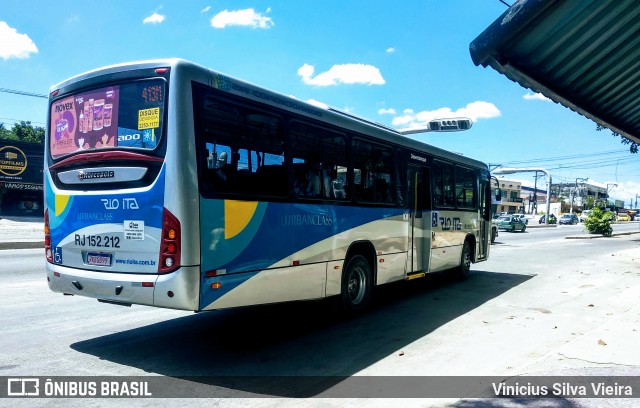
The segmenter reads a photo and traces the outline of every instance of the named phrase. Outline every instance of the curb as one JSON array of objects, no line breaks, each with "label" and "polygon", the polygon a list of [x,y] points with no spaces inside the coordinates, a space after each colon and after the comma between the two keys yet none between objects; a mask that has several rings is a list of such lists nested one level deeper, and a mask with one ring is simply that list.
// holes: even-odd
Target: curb
[{"label": "curb", "polygon": [[27,242],[0,242],[0,250],[24,249],[38,249],[36,248],[44,249],[44,241],[31,241]]},{"label": "curb", "polygon": [[596,234],[586,234],[570,236],[567,236],[563,239],[585,239],[606,238],[610,238],[618,236],[631,235],[636,234],[640,234],[640,231],[626,231],[624,232],[619,232],[615,233],[615,232],[610,236],[612,237],[605,237],[604,235]]}]

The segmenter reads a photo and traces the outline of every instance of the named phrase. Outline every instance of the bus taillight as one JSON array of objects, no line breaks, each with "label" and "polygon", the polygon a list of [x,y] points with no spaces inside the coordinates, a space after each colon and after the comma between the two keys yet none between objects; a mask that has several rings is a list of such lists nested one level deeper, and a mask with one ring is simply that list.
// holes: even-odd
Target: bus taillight
[{"label": "bus taillight", "polygon": [[51,248],[51,244],[50,229],[49,223],[48,208],[44,214],[44,236],[45,250],[46,258],[49,263],[53,263],[53,256]]},{"label": "bus taillight", "polygon": [[163,215],[162,237],[160,247],[160,260],[158,268],[158,273],[168,273],[177,269],[180,265],[180,222],[171,212],[164,208]]}]

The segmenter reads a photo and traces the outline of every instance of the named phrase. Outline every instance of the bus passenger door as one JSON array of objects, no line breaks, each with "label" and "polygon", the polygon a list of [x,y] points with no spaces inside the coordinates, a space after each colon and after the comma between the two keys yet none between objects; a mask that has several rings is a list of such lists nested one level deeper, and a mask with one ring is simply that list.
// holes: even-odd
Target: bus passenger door
[{"label": "bus passenger door", "polygon": [[408,203],[410,207],[409,220],[410,225],[409,230],[409,255],[407,273],[409,279],[412,274],[420,274],[428,272],[429,268],[431,241],[431,219],[428,210],[430,208],[429,185],[429,178],[428,169],[411,165],[408,169],[409,198]]},{"label": "bus passenger door", "polygon": [[477,259],[482,261],[488,257],[489,245],[491,234],[491,229],[492,223],[490,215],[491,203],[490,194],[491,196],[490,187],[490,181],[482,177],[480,179],[480,203],[479,210],[480,208],[479,221],[479,241]]}]

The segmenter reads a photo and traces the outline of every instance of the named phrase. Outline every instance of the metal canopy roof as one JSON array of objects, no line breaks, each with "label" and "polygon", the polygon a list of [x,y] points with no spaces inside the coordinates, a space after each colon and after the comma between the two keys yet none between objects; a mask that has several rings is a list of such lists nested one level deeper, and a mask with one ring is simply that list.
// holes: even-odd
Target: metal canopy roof
[{"label": "metal canopy roof", "polygon": [[520,0],[513,5],[470,44],[470,53],[474,63],[485,67],[490,66],[522,86],[543,94],[549,98],[593,120],[597,123],[640,143],[640,1],[632,0]]}]

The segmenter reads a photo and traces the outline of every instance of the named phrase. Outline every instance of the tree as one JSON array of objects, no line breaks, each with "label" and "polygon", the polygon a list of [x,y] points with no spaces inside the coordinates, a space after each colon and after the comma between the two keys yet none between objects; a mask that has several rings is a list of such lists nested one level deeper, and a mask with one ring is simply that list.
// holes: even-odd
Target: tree
[{"label": "tree", "polygon": [[604,236],[609,237],[612,235],[612,231],[611,223],[613,220],[613,213],[603,210],[595,206],[590,212],[588,216],[584,222],[585,228],[592,234],[601,234]]},{"label": "tree", "polygon": [[45,133],[43,127],[36,127],[32,126],[30,121],[21,121],[20,124],[16,123],[13,128],[13,132],[15,133],[19,140],[30,143],[36,143],[40,144],[44,143],[44,139]]},{"label": "tree", "polygon": [[44,127],[35,127],[28,121],[22,121],[19,123],[15,123],[12,129],[10,130],[5,129],[4,123],[0,124],[0,139],[15,140],[31,143],[44,144],[45,132]]},{"label": "tree", "polygon": [[584,209],[589,209],[594,207],[596,201],[594,196],[587,196],[585,202],[583,210]]},{"label": "tree", "polygon": [[0,123],[0,139],[11,140],[18,140],[17,136],[14,134],[9,130],[5,128],[5,124],[4,123]]},{"label": "tree", "polygon": [[[632,154],[634,154],[638,153],[638,150],[640,146],[635,142],[616,132],[612,131],[612,136],[621,138],[621,143],[627,145],[629,145],[629,149]],[[599,131],[606,129],[606,128],[598,124],[597,125],[596,130]]]}]

